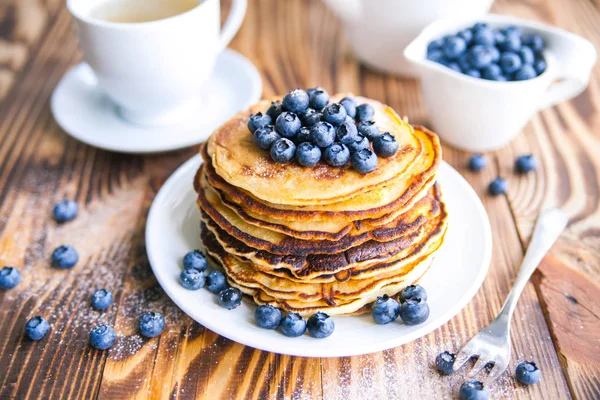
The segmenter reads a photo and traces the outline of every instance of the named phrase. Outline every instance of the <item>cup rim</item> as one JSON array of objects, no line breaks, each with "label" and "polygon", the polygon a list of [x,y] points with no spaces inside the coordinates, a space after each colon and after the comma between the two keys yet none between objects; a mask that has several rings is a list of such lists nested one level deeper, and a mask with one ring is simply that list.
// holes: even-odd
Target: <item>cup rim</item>
[{"label": "cup rim", "polygon": [[196,12],[211,0],[199,0],[196,6],[182,13],[160,19],[150,21],[138,22],[115,22],[107,21],[89,16],[89,13],[81,13],[74,4],[85,0],[66,0],[66,6],[71,15],[77,19],[90,25],[107,28],[122,29],[122,30],[137,29],[144,27],[149,27],[166,23],[179,18]]},{"label": "cup rim", "polygon": [[553,79],[555,69],[555,60],[553,54],[546,50],[542,52],[547,65],[546,70],[541,74],[531,79],[519,81],[494,81],[481,78],[477,78],[464,74],[460,73],[428,59],[424,56],[417,56],[414,54],[417,50],[415,48],[424,42],[428,42],[434,39],[433,35],[439,36],[453,31],[457,31],[463,27],[476,22],[497,23],[504,23],[522,28],[525,27],[534,30],[538,33],[548,32],[575,35],[571,33],[547,24],[504,15],[494,14],[489,14],[479,17],[472,17],[465,19],[443,19],[432,22],[423,29],[416,38],[411,41],[406,47],[403,52],[404,58],[416,66],[430,68],[470,83],[497,88],[513,88],[533,84],[545,80]]}]

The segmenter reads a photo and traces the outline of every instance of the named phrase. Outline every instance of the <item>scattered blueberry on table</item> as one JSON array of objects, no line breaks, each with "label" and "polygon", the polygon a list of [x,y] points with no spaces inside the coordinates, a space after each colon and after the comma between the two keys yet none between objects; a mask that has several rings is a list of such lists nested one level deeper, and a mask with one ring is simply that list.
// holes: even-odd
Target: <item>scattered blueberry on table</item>
[{"label": "scattered blueberry on table", "polygon": [[480,171],[486,167],[487,163],[487,159],[484,155],[480,154],[476,154],[472,155],[468,162],[468,167],[470,171],[476,172]]},{"label": "scattered blueberry on table", "polygon": [[544,39],[538,34],[523,34],[519,28],[511,26],[498,29],[494,29],[483,23],[477,23],[471,27],[429,43],[427,49],[427,59],[469,76],[494,81],[517,81],[533,79],[543,73],[546,69],[546,64],[543,54],[545,46]]},{"label": "scattered blueberry on table", "polygon": [[193,250],[187,253],[186,253],[183,259],[183,265],[184,269],[195,269],[200,271],[204,271],[207,267],[207,263],[206,258],[199,250]]},{"label": "scattered blueberry on table", "polygon": [[39,316],[35,316],[27,321],[25,328],[25,335],[31,340],[36,341],[40,340],[46,336],[50,329],[50,327],[48,323],[43,317]]},{"label": "scattered blueberry on table", "polygon": [[0,289],[11,289],[17,286],[21,279],[21,274],[16,268],[8,266],[4,266],[0,272]]},{"label": "scattered blueberry on table", "polygon": [[204,272],[194,268],[189,268],[181,271],[179,281],[182,287],[189,290],[198,290],[202,288],[205,284],[205,280],[206,280]]},{"label": "scattered blueberry on table", "polygon": [[474,380],[475,381],[470,381],[464,382],[461,386],[459,390],[459,400],[487,400],[489,396],[488,390],[484,386],[482,382]]},{"label": "scattered blueberry on table", "polygon": [[331,103],[329,94],[321,86],[306,90],[295,89],[286,94],[281,101],[273,101],[265,113],[258,112],[249,116],[248,128],[253,135],[254,142],[261,149],[269,152],[271,159],[278,163],[296,162],[303,167],[313,167],[321,162],[337,167],[344,167],[349,163],[352,168],[363,175],[372,172],[378,165],[378,157],[391,157],[397,153],[399,145],[394,136],[388,133],[380,132],[374,121],[375,109],[369,104],[357,104],[355,99],[347,96],[337,103]]},{"label": "scattered blueberry on table", "polygon": [[408,325],[415,325],[420,324],[424,322],[428,319],[430,312],[429,307],[425,300],[418,298],[410,298],[401,303],[399,315],[403,322]]},{"label": "scattered blueberry on table", "polygon": [[78,210],[78,206],[76,202],[72,200],[65,199],[56,204],[53,210],[53,215],[55,220],[60,223],[67,222],[73,220],[77,216]]},{"label": "scattered blueberry on table", "polygon": [[269,329],[277,329],[280,324],[282,319],[282,315],[281,311],[277,308],[270,305],[261,305],[256,308],[254,315],[255,320],[258,326],[262,328]]},{"label": "scattered blueberry on table", "polygon": [[114,343],[116,339],[116,334],[113,328],[109,325],[105,324],[101,324],[96,326],[90,331],[89,340],[91,346],[99,350],[105,350],[111,347]]},{"label": "scattered blueberry on table", "polygon": [[395,300],[387,295],[382,296],[378,297],[371,307],[371,313],[374,320],[377,324],[386,324],[391,322],[397,319],[399,315],[400,309],[400,304]]},{"label": "scattered blueberry on table", "polygon": [[165,320],[163,316],[159,313],[155,312],[146,312],[139,317],[138,325],[139,333],[143,336],[147,338],[152,338],[157,336],[161,334],[164,329],[165,325]]},{"label": "scattered blueberry on table", "polygon": [[242,294],[240,290],[233,287],[229,287],[219,292],[218,299],[218,303],[223,307],[230,310],[236,308],[241,304],[242,298]]},{"label": "scattered blueberry on table", "polygon": [[540,380],[541,372],[535,363],[531,361],[523,361],[517,365],[516,370],[516,377],[519,382],[525,385],[531,385],[536,383]]},{"label": "scattered blueberry on table", "polygon": [[445,375],[451,374],[453,371],[453,366],[456,358],[456,354],[445,351],[437,355],[435,362],[436,367],[439,372]]},{"label": "scattered blueberry on table", "polygon": [[497,196],[505,193],[508,189],[508,184],[506,180],[500,177],[497,177],[489,184],[488,189],[488,193],[493,196]]},{"label": "scattered blueberry on table", "polygon": [[418,285],[407,285],[400,293],[400,302],[402,303],[410,299],[414,299],[418,298],[426,302],[428,297],[426,290],[422,286]]},{"label": "scattered blueberry on table", "polygon": [[529,155],[524,155],[520,156],[516,159],[514,168],[517,173],[521,174],[525,174],[531,171],[534,171],[537,167],[537,162],[535,158],[532,154],[527,154]]},{"label": "scattered blueberry on table", "polygon": [[104,310],[108,308],[112,304],[113,298],[112,293],[105,289],[99,289],[93,293],[91,303],[94,308],[98,310]]},{"label": "scattered blueberry on table", "polygon": [[62,245],[55,249],[52,254],[51,259],[51,263],[53,267],[61,269],[67,269],[71,268],[77,264],[78,260],[78,254],[76,250],[72,246],[68,245]]},{"label": "scattered blueberry on table", "polygon": [[211,270],[206,276],[205,285],[206,289],[212,293],[217,294],[226,288],[227,286],[225,275],[221,271],[215,270]]},{"label": "scattered blueberry on table", "polygon": [[297,337],[301,336],[305,333],[306,329],[306,321],[297,313],[289,313],[281,320],[280,327],[281,331],[285,336],[290,337]]},{"label": "scattered blueberry on table", "polygon": [[325,313],[321,312],[318,312],[309,317],[306,326],[311,336],[319,339],[328,337],[333,333],[335,326],[333,319]]}]

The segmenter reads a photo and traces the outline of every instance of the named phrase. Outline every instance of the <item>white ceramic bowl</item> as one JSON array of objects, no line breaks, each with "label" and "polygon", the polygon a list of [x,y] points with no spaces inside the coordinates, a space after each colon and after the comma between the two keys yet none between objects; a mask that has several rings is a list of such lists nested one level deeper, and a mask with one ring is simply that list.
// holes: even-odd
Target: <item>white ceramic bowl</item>
[{"label": "white ceramic bowl", "polygon": [[[404,57],[418,69],[423,93],[432,126],[443,140],[452,146],[469,151],[492,151],[507,145],[523,128],[535,112],[577,96],[587,87],[591,71],[597,59],[596,49],[588,40],[566,31],[543,24],[510,17],[490,14],[484,17],[465,20],[440,20],[429,25],[404,49]],[[532,80],[514,82],[498,82],[475,78],[462,74],[426,58],[427,46],[431,41],[471,26],[477,22],[486,22],[492,29],[512,25],[520,27],[525,35],[535,33],[542,36],[547,44],[544,53],[547,64],[547,71]]]}]

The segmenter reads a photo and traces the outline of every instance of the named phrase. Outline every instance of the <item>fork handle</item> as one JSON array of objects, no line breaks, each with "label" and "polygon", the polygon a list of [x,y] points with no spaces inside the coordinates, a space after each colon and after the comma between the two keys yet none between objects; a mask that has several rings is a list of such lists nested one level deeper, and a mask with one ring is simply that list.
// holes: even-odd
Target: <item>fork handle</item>
[{"label": "fork handle", "polygon": [[496,320],[502,320],[509,324],[518,300],[526,284],[546,253],[548,252],[568,223],[568,218],[564,212],[557,208],[554,208],[545,210],[541,213],[537,221],[529,246],[527,250],[517,277],[509,294]]}]

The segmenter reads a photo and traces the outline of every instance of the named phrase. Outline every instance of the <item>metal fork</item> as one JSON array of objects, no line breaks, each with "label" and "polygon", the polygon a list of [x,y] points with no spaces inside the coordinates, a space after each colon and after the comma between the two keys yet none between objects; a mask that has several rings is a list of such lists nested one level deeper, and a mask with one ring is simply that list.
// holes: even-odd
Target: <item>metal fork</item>
[{"label": "metal fork", "polygon": [[521,268],[512,288],[499,314],[493,322],[470,340],[459,352],[454,363],[453,370],[457,372],[470,358],[479,357],[470,374],[471,378],[481,372],[486,365],[494,364],[485,382],[489,384],[498,378],[508,367],[511,352],[510,331],[511,319],[519,297],[529,279],[544,256],[550,249],[568,223],[568,217],[560,210],[556,208],[543,211],[538,218],[532,238],[522,263]]}]

